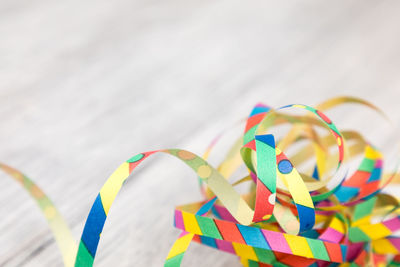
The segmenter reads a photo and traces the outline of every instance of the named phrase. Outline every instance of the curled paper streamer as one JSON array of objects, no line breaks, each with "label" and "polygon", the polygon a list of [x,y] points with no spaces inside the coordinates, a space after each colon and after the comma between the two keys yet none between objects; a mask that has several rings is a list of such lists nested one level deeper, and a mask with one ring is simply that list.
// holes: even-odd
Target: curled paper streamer
[{"label": "curled paper streamer", "polygon": [[[210,145],[203,157],[182,149],[165,149],[140,153],[121,164],[103,185],[89,212],[79,244],[75,242],[65,221],[50,200],[36,184],[22,173],[4,164],[0,164],[0,168],[9,174],[25,188],[36,201],[47,220],[63,257],[65,266],[85,267],[93,265],[104,224],[112,204],[125,181],[140,163],[155,153],[162,153],[174,156],[190,167],[196,174],[204,200],[176,207],[174,214],[174,226],[182,231],[166,257],[165,267],[180,266],[183,256],[192,241],[238,256],[245,267],[268,266],[400,266],[400,238],[395,234],[400,228],[399,199],[381,191],[390,183],[399,183],[398,171],[383,172],[383,154],[355,131],[339,131],[335,124],[322,112],[344,103],[361,104],[381,113],[375,106],[361,99],[350,97],[339,97],[328,100],[315,108],[304,105],[290,105],[275,109],[263,104],[256,104],[247,119],[243,136],[236,141],[220,165],[215,168],[207,162],[208,156],[223,135],[219,135]],[[292,127],[285,136],[278,138],[268,132],[272,127],[287,124]],[[241,165],[245,165],[248,173],[234,183],[229,180]],[[362,155],[362,159],[356,171],[351,173],[344,165]],[[249,184],[248,192],[241,195],[234,187],[245,182]],[[289,115],[282,112],[287,109],[308,111],[307,115]],[[305,143],[289,158],[285,153],[290,147]],[[310,171],[299,171],[300,167],[311,165]]]}]

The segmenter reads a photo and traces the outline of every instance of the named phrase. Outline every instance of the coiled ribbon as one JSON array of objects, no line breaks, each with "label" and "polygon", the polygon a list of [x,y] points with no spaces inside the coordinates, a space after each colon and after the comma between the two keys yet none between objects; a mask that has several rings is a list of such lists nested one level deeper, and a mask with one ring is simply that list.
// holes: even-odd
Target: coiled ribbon
[{"label": "coiled ribbon", "polygon": [[[106,181],[94,202],[87,218],[80,241],[77,245],[65,221],[45,193],[30,179],[19,171],[1,163],[0,168],[9,174],[25,188],[37,203],[47,220],[63,257],[65,267],[88,267],[93,265],[102,231],[112,204],[125,181],[140,163],[155,153],[165,153],[180,159],[196,173],[204,200],[177,207],[174,214],[174,226],[182,231],[166,257],[165,266],[170,267],[179,266],[190,243],[194,241],[237,256],[245,267],[269,266],[400,266],[400,238],[395,234],[400,228],[399,199],[381,191],[385,186],[399,181],[397,170],[383,173],[383,154],[355,131],[339,131],[335,125],[323,112],[344,103],[362,104],[382,114],[380,110],[366,101],[352,97],[337,97],[320,104],[315,108],[304,105],[290,105],[275,109],[263,104],[256,104],[247,119],[243,136],[236,141],[220,165],[215,168],[207,162],[207,158],[217,142],[223,137],[222,133],[211,143],[203,157],[182,149],[165,149],[140,153],[122,163]],[[278,138],[268,132],[271,128],[286,124],[292,127],[287,134]],[[356,171],[350,174],[343,163],[350,162],[361,155],[362,159]],[[244,163],[248,172],[244,177],[232,183],[230,179]],[[289,115],[281,111],[287,109],[301,109],[309,112],[305,115]],[[234,187],[249,182],[249,191],[240,195]],[[299,147],[290,158],[283,152],[295,146]],[[309,166],[309,170],[300,172],[298,167]]]}]

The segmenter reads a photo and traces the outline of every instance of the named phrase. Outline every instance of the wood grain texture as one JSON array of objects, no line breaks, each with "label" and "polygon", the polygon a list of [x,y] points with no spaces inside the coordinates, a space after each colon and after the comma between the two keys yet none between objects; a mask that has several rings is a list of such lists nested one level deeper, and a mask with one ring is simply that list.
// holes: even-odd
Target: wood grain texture
[{"label": "wood grain texture", "polygon": [[[329,97],[346,94],[364,97],[374,102],[392,117],[397,133],[400,120],[399,102],[400,92],[400,1],[393,1],[265,1],[185,1],[181,0],[159,1],[120,0],[56,1],[2,0],[0,4],[0,160],[23,171],[35,180],[55,202],[78,238],[92,202],[108,176],[120,163],[138,152],[161,148],[180,147],[201,154],[210,140],[221,130],[247,115],[254,103],[261,101],[276,106],[293,103],[315,104]],[[158,156],[143,165],[125,186],[112,209],[102,237],[95,266],[161,266],[170,246],[179,232],[172,227],[173,206],[200,199],[195,175],[181,163],[166,156]],[[61,258],[47,226],[38,209],[23,190],[4,174],[0,175],[0,266],[62,266]],[[371,112],[363,108],[349,107],[330,114],[341,129],[354,125],[383,147],[390,147],[396,139],[393,129]],[[185,258],[183,266],[239,266],[235,257],[193,244]],[[211,162],[216,165],[218,157],[212,157]],[[241,129],[234,129],[233,134],[240,134]]]}]

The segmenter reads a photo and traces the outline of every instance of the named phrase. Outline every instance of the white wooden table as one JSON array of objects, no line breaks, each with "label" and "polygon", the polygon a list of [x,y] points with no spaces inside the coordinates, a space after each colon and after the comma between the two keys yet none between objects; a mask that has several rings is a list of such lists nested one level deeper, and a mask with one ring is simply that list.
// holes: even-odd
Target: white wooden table
[{"label": "white wooden table", "polygon": [[[55,1],[1,0],[0,5],[0,160],[23,171],[35,180],[57,204],[78,239],[90,207],[106,178],[122,162],[136,153],[159,148],[180,147],[202,154],[206,146],[217,133],[248,114],[253,104],[260,101],[276,106],[293,103],[315,104],[329,97],[346,94],[364,97],[378,105],[393,118],[395,130],[400,121],[399,101],[400,97],[400,1],[393,1],[268,1],[133,1],[121,0]],[[125,186],[113,207],[103,233],[95,266],[160,266],[179,231],[172,227],[174,205],[200,200],[195,174],[181,163],[166,156],[157,156],[141,167]],[[32,200],[18,185],[4,174],[0,175],[0,266],[62,266],[61,257],[45,221]],[[329,113],[340,128],[347,128],[353,124],[375,142],[389,148],[397,136],[392,129],[373,112],[352,106]],[[235,257],[193,243],[182,266],[240,266]],[[216,156],[211,158],[211,163],[218,164]]]}]

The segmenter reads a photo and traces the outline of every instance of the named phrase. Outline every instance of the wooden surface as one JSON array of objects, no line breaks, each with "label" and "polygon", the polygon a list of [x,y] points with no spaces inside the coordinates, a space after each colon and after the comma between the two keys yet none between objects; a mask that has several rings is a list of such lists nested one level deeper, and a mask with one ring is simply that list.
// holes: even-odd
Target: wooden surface
[{"label": "wooden surface", "polygon": [[[2,0],[0,4],[0,160],[19,169],[34,179],[55,202],[78,238],[92,202],[108,176],[120,163],[138,152],[161,148],[180,147],[202,154],[206,146],[217,133],[247,115],[254,103],[261,101],[276,106],[293,103],[315,104],[329,97],[346,94],[364,97],[388,112],[394,121],[394,129],[367,109],[351,106],[329,114],[341,129],[354,124],[375,142],[385,147],[393,146],[400,120],[399,100],[400,96],[400,1],[394,1],[251,1],[135,1],[122,0],[56,1]],[[125,186],[113,207],[103,233],[95,266],[161,266],[170,247],[179,232],[172,227],[173,206],[200,199],[195,175],[180,162],[162,155],[144,164]],[[21,188],[4,174],[0,175],[0,266],[62,266],[61,258],[47,225],[35,204]],[[236,257],[194,244],[185,257],[183,266],[239,266]],[[211,158],[211,163],[218,164],[217,156]],[[241,129],[234,129],[233,134],[240,134]]]}]

